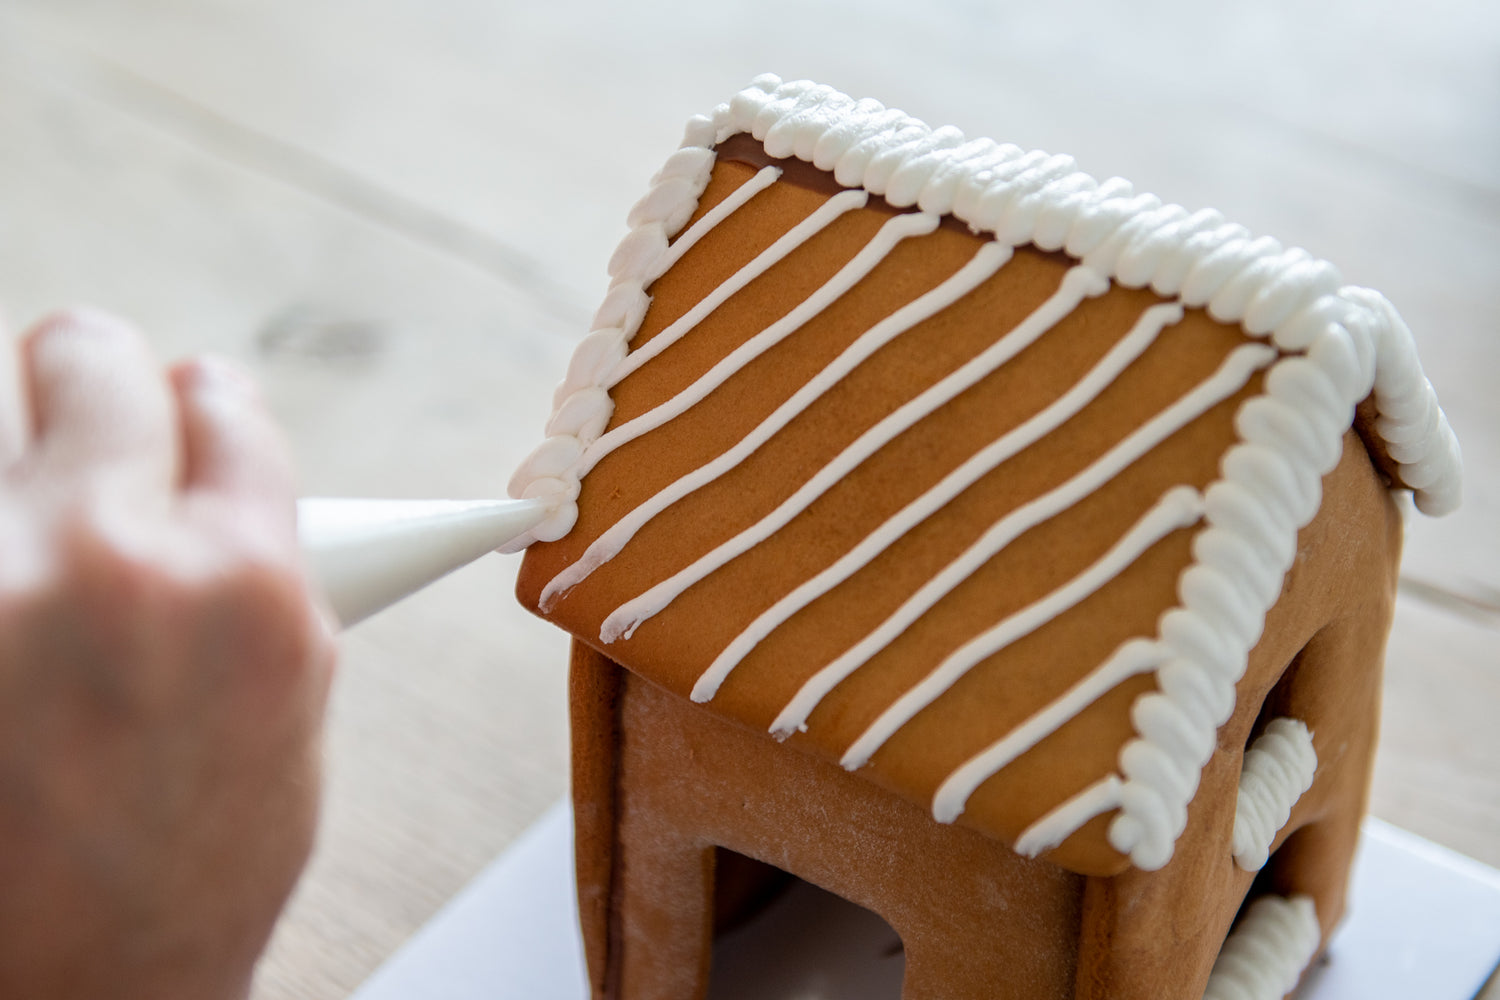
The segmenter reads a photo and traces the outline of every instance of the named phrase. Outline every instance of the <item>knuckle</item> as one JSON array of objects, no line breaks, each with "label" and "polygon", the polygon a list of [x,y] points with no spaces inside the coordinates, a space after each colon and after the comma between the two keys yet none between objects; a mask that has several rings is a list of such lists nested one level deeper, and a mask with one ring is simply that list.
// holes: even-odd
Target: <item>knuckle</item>
[{"label": "knuckle", "polygon": [[335,647],[300,566],[295,546],[254,531],[189,532],[166,522],[155,528],[122,523],[94,504],[78,503],[53,510],[24,540],[35,548],[34,571],[22,573],[26,560],[5,558],[19,552],[0,522],[0,697],[16,679],[5,666],[17,658],[6,651],[29,650],[33,666],[44,665],[57,684],[69,683],[103,711],[152,715],[175,711],[199,698],[202,705],[264,719],[301,717],[324,693],[334,665]]},{"label": "knuckle", "polygon": [[242,635],[243,649],[260,661],[264,670],[299,673],[325,667],[331,660],[332,642],[319,616],[307,582],[296,561],[260,547],[239,552],[222,578],[217,603],[237,625],[234,630]]},{"label": "knuckle", "polygon": [[58,504],[48,527],[49,546],[55,553],[63,577],[74,579],[106,578],[115,582],[145,575],[143,560],[134,554],[114,526],[107,505],[90,483],[79,485],[70,501]]},{"label": "knuckle", "polygon": [[68,684],[98,704],[119,712],[149,702],[167,680],[158,661],[164,647],[162,623],[178,619],[186,607],[175,581],[146,553],[130,547],[88,515],[72,511],[46,525],[23,568],[0,579],[0,628],[33,663],[10,663],[16,670],[45,671],[59,684]]},{"label": "knuckle", "polygon": [[118,317],[99,309],[83,305],[75,305],[52,312],[35,324],[27,334],[27,339],[34,344],[49,339],[61,337],[83,337],[114,341],[127,340],[139,340],[141,336],[134,326]]},{"label": "knuckle", "polygon": [[261,695],[267,705],[289,706],[303,697],[295,692],[318,689],[333,669],[335,647],[300,565],[295,545],[266,528],[225,526],[204,532],[165,522],[154,527],[116,517],[107,506],[74,498],[72,504],[51,506],[45,521],[28,520],[29,531],[6,531],[7,524],[22,525],[25,519],[0,517],[0,647],[41,630],[69,657],[99,664],[101,676],[142,703],[165,704],[191,690],[201,690],[204,676],[217,676],[234,690]]},{"label": "knuckle", "polygon": [[83,505],[61,516],[54,529],[55,566],[61,585],[78,599],[82,607],[106,624],[119,619],[138,625],[173,617],[185,603],[181,579],[171,566],[164,533],[125,530],[96,505]]},{"label": "knuckle", "polygon": [[44,587],[49,579],[55,575],[55,568],[46,544],[30,517],[7,497],[0,501],[0,599],[11,605],[16,599]]},{"label": "knuckle", "polygon": [[257,384],[249,369],[238,362],[223,355],[207,354],[194,357],[182,362],[180,369],[187,378],[197,385],[218,389],[227,389],[255,399],[258,395]]}]

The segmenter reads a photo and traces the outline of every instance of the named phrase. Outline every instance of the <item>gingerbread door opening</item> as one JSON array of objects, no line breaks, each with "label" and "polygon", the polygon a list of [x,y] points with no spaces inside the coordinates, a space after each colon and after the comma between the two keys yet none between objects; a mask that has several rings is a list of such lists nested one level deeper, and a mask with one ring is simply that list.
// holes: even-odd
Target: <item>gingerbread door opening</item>
[{"label": "gingerbread door opening", "polygon": [[771,866],[721,848],[715,851],[715,934],[707,1000],[765,1000],[769,998],[816,997],[820,1000],[899,1000],[906,963],[903,945],[895,930],[877,914]]}]

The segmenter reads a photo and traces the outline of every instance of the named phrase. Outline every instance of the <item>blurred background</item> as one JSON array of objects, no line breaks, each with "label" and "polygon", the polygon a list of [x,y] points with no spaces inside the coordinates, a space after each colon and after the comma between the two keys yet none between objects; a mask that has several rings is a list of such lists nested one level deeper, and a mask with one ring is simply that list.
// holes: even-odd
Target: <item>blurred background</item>
[{"label": "blurred background", "polygon": [[[633,4],[468,0],[0,0],[0,301],[15,328],[57,305],[85,300],[135,319],[167,358],[217,350],[253,367],[293,440],[308,495],[495,496],[541,433],[553,386],[605,287],[604,265],[650,175],[677,144],[686,117],[709,110],[763,71],[818,80],[967,132],[1072,155],[1095,176],[1120,175],[1190,209],[1211,205],[1253,229],[1335,261],[1348,281],[1380,288],[1404,312],[1466,452],[1467,506],[1443,522],[1413,521],[1389,663],[1384,740],[1371,803],[1376,815],[1500,866],[1500,238],[1500,6],[1481,0],[1275,0],[1226,6],[1177,0],[1019,4],[966,0]],[[316,858],[263,967],[255,999],[342,997],[566,789],[565,642],[510,600],[515,561],[493,556],[347,634],[332,718],[326,824]]]}]

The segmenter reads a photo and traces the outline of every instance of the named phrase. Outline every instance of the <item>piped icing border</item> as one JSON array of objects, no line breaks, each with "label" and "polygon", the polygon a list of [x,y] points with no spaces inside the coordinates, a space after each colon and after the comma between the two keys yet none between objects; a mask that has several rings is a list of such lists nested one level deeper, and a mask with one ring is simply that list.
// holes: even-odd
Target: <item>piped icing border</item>
[{"label": "piped icing border", "polygon": [[1321,928],[1312,897],[1267,895],[1254,900],[1227,939],[1213,966],[1202,1000],[1281,1000],[1295,988],[1315,955],[1321,942]]},{"label": "piped icing border", "polygon": [[[1098,285],[1149,286],[1177,307],[1200,307],[1276,347],[1263,394],[1243,404],[1234,421],[1240,441],[1224,455],[1220,478],[1205,490],[1199,503],[1206,525],[1193,539],[1194,564],[1179,578],[1179,605],[1161,617],[1157,638],[1129,643],[1084,681],[1154,670],[1160,691],[1140,697],[1131,711],[1136,734],[1119,755],[1119,770],[1035,822],[1023,839],[1034,851],[1055,845],[1098,813],[1119,809],[1109,828],[1110,843],[1142,868],[1158,868],[1169,859],[1218,727],[1232,714],[1235,687],[1293,558],[1297,532],[1318,510],[1322,476],[1335,465],[1356,404],[1373,393],[1376,431],[1423,512],[1443,514],[1459,503],[1460,467],[1457,445],[1418,362],[1410,333],[1389,303],[1375,292],[1343,285],[1332,265],[1228,223],[1216,211],[1187,212],[1112,178],[1102,183],[1076,170],[1072,160],[929,127],[873,101],[856,101],[827,87],[764,76],[709,116],[690,120],[684,145],[664,166],[630,216],[631,231],[610,262],[611,288],[556,395],[546,440],[523,464],[511,482],[512,496],[553,498],[558,510],[510,548],[564,536],[574,523],[580,479],[629,426],[603,434],[612,410],[608,388],[668,343],[661,334],[633,356],[627,349],[650,303],[645,288],[706,231],[778,178],[768,166],[672,242],[693,213],[710,174],[715,143],[748,131],[776,158],[795,156],[833,173],[852,201],[869,193],[917,211],[897,219],[930,221],[949,213],[977,232],[992,233],[1003,247],[1025,244],[1068,253]],[[989,765],[1018,753],[1016,733],[1040,734],[1078,698],[1076,689],[950,776],[933,802],[934,815],[945,822],[957,816]],[[629,540],[630,527],[549,585],[544,601],[554,599]],[[625,635],[661,607],[650,593],[612,614],[604,639]],[[725,668],[716,662],[694,690],[694,698],[710,698]],[[784,255],[812,233],[808,230],[780,251]]]},{"label": "piped icing border", "polygon": [[1312,735],[1304,722],[1292,718],[1280,717],[1270,721],[1263,732],[1247,750],[1240,776],[1232,840],[1234,861],[1242,870],[1255,872],[1266,864],[1276,836],[1289,820],[1293,807],[1312,786],[1318,763]]}]

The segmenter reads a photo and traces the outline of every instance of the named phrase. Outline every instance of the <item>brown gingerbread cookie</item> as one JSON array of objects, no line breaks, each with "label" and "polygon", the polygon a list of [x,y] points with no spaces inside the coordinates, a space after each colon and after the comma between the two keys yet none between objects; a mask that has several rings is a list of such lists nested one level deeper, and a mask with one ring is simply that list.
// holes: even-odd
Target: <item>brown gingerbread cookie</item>
[{"label": "brown gingerbread cookie", "polygon": [[826,887],[883,915],[904,940],[908,997],[1199,998],[1213,975],[1244,976],[1244,963],[1214,961],[1254,937],[1278,942],[1250,985],[1272,999],[1288,991],[1338,920],[1368,779],[1401,532],[1391,489],[1414,488],[1422,508],[1437,514],[1457,503],[1458,454],[1398,316],[1377,294],[1342,286],[1333,267],[1228,224],[1077,173],[1070,161],[941,130],[822,87],[764,78],[690,130],[637,209],[611,268],[614,284],[558,393],[548,439],[516,475],[512,493],[558,501],[521,568],[520,599],[576,636],[572,686],[580,907],[595,996],[697,998],[706,987],[718,857],[728,850]]}]

